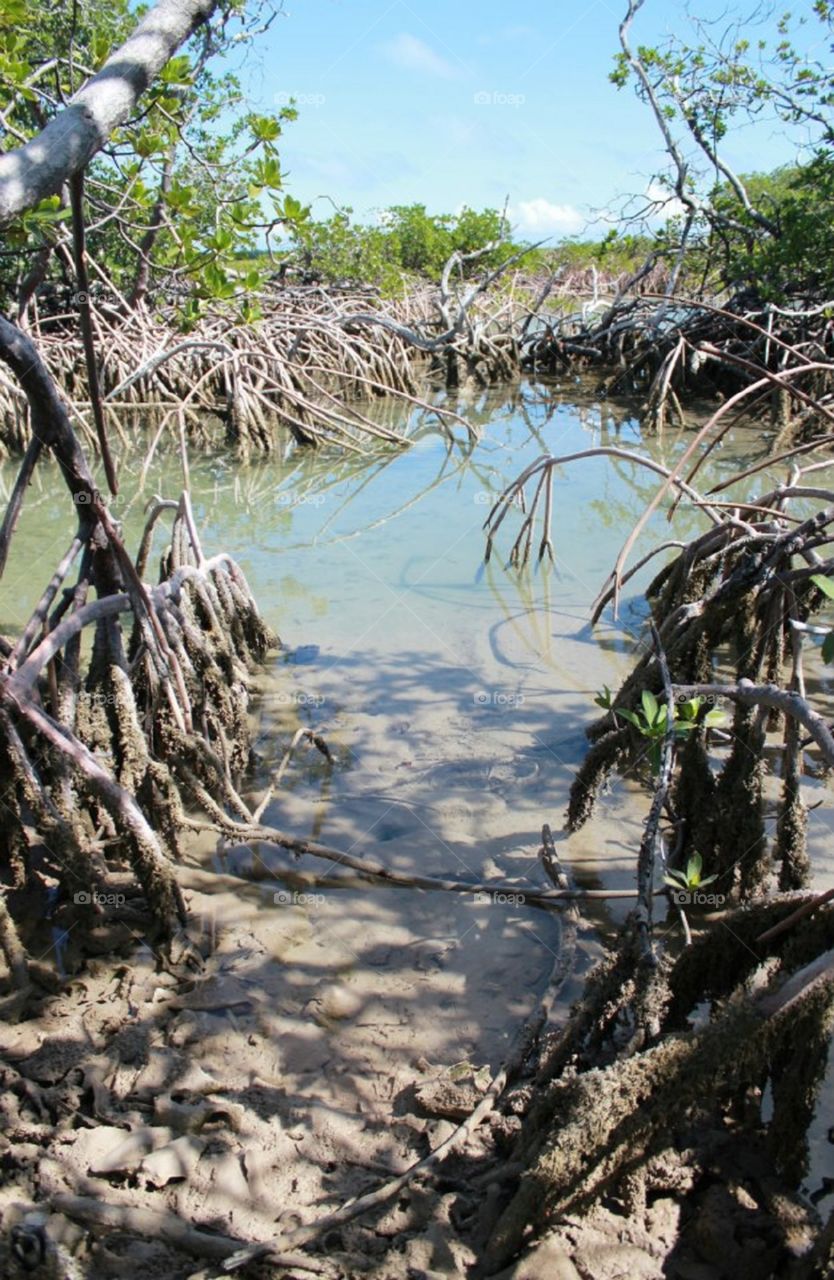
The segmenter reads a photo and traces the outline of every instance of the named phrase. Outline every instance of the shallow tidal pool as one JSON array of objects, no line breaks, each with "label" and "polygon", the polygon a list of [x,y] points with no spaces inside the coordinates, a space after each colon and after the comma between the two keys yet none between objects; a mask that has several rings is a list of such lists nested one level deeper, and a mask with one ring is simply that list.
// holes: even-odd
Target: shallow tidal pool
[{"label": "shallow tidal pool", "polygon": [[[511,512],[486,567],[482,523],[499,493],[534,458],[611,445],[644,453],[668,465],[685,449],[689,430],[644,439],[626,407],[596,403],[581,387],[530,382],[456,399],[452,406],[481,432],[474,448],[455,446],[426,418],[413,424],[413,446],[346,460],[317,452],[243,463],[227,452],[191,453],[189,466],[192,500],[206,555],[223,549],[237,559],[282,646],[256,680],[254,797],[259,795],[297,728],[310,725],[327,739],[335,764],[301,747],[263,818],[290,833],[371,858],[405,872],[512,884],[506,899],[352,885],[323,891],[303,875],[334,870],[306,859],[293,868],[275,847],[194,849],[204,870],[239,874],[258,862],[262,879],[239,890],[195,880],[193,908],[231,941],[218,951],[218,1018],[229,982],[260,991],[248,1024],[238,1002],[226,1032],[236,1040],[238,1065],[248,1058],[247,1035],[263,1035],[275,1049],[268,1070],[254,1055],[252,1070],[278,1079],[331,1143],[351,1145],[371,1111],[381,1125],[421,1059],[440,1067],[500,1065],[510,1037],[546,984],[559,946],[558,922],[524,902],[525,889],[548,887],[538,859],[542,823],[548,822],[579,886],[631,890],[647,798],[634,786],[616,783],[584,830],[566,842],[559,834],[572,780],[585,751],[584,729],[599,715],[593,699],[605,684],[615,691],[632,664],[646,610],[640,595],[661,561],[631,580],[618,614],[589,627],[590,608],[630,530],[658,486],[657,478],[628,461],[594,457],[560,468],[554,481],[553,563],[515,571],[504,563],[521,515]],[[43,467],[29,492],[5,576],[0,623],[5,634],[18,632],[72,536],[72,511],[56,468]],[[184,474],[176,451],[155,457],[142,485],[142,450],[132,450],[120,459],[122,493],[112,506],[135,552],[148,497],[177,498]],[[698,479],[702,491],[767,450],[758,430],[737,428]],[[579,975],[631,904],[622,899],[583,908]],[[687,538],[705,526],[704,514],[685,506],[670,529],[660,511],[633,550],[633,563],[658,540]],[[833,877],[826,809],[813,813],[812,848],[824,877]],[[834,1172],[822,1118],[815,1128],[813,1189]],[[567,988],[561,1015],[580,989],[578,978]],[[9,490],[16,468],[6,463],[0,481]]]}]

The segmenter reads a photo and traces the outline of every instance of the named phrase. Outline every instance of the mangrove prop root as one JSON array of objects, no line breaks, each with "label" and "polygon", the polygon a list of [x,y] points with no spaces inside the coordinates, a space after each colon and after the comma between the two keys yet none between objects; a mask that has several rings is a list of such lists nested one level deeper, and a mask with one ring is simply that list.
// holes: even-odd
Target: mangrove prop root
[{"label": "mangrove prop root", "polygon": [[807,963],[818,952],[829,949],[834,942],[834,915],[820,910],[816,918],[806,922],[801,933],[803,948],[797,949],[793,934],[782,926],[815,900],[809,895],[798,899],[795,895],[779,895],[755,900],[723,914],[720,928],[707,926],[678,957],[669,977],[670,1000],[663,1026],[665,1030],[680,1030],[698,1004],[707,1000],[714,1005],[729,997],[734,988],[770,957],[786,957],[785,963],[793,967]]},{"label": "mangrove prop root", "polygon": [[[701,700],[675,758],[676,779],[662,769],[638,859],[639,902],[621,933],[618,946],[590,976],[581,1002],[548,1050],[513,1158],[526,1171],[490,1242],[482,1273],[489,1274],[508,1263],[526,1241],[563,1216],[590,1207],[694,1120],[740,1119],[739,1099],[769,1084],[774,1107],[765,1128],[771,1156],[780,1174],[795,1185],[807,1171],[807,1135],[825,1065],[834,1012],[834,918],[829,895],[794,895],[808,884],[807,812],[800,789],[806,750],[818,750],[827,770],[834,766],[834,737],[827,715],[816,710],[803,684],[797,637],[816,602],[811,573],[834,573],[834,558],[822,562],[816,548],[829,547],[834,511],[831,492],[804,488],[793,473],[788,484],[725,516],[686,546],[653,585],[654,651],[645,649],[605,715],[590,731],[593,742],[571,788],[567,826],[572,831],[586,821],[611,771],[636,761],[648,748],[639,726],[618,724],[617,709],[638,714],[647,689],[667,706],[664,746],[669,747],[678,704]],[[659,811],[668,819],[672,865],[686,870],[697,852],[725,902],[748,904],[694,924],[676,961],[651,956],[651,895],[646,896],[649,845],[657,838]],[[763,801],[766,749],[782,761],[782,797],[773,850],[766,837]],[[829,504],[806,520],[786,516],[788,498],[808,494]],[[713,732],[702,711],[716,707],[733,710],[731,729]],[[779,687],[790,642],[794,655],[792,688]],[[718,664],[735,666],[736,680],[720,684],[710,674]],[[780,897],[772,896],[772,855],[778,860]],[[535,474],[535,465],[516,482],[515,497]],[[533,537],[529,505],[520,538]],[[711,1005],[710,1021],[703,1027],[703,1003]]]},{"label": "mangrove prop root", "polygon": [[[0,749],[20,834],[34,818],[67,900],[83,891],[106,891],[109,871],[97,852],[97,831],[102,827],[110,844],[109,861],[126,861],[143,891],[156,936],[166,945],[185,922],[185,909],[171,858],[178,853],[187,810],[204,795],[225,821],[224,803],[248,820],[251,816],[236,792],[236,780],[249,762],[248,668],[275,640],[259,616],[242,574],[226,556],[207,561],[190,540],[187,498],[175,506],[174,541],[181,547],[176,568],[156,587],[136,593],[113,591],[88,604],[83,590],[68,611],[64,605],[40,642],[23,648],[0,684]],[[22,888],[28,874],[25,842],[18,837],[9,845],[17,860],[4,875]],[[129,650],[122,644],[120,620],[124,614],[135,621],[138,600],[154,624],[135,630]],[[79,640],[85,626],[96,632],[87,679],[80,691]],[[177,678],[159,679],[169,655],[179,657]],[[150,657],[157,636],[165,638],[164,648]],[[207,606],[199,617],[193,605],[201,598]]]},{"label": "mangrove prop root", "polygon": [[[711,873],[722,878],[716,891],[743,897],[756,896],[767,884],[775,853],[783,888],[799,888],[807,881],[806,812],[801,792],[802,752],[797,736],[800,726],[807,729],[829,767],[834,761],[834,737],[800,690],[782,690],[773,680],[782,670],[790,628],[802,627],[810,611],[821,604],[810,575],[824,566],[811,552],[834,519],[832,503],[804,521],[760,519],[759,506],[778,515],[792,493],[829,494],[798,485],[794,473],[789,484],[762,496],[761,502],[739,507],[690,542],[670,564],[661,597],[653,602],[653,614],[679,700],[700,696],[710,709],[735,705],[730,757],[707,756],[708,735],[700,731],[699,744],[678,753],[675,795],[681,822],[679,856],[699,852]],[[661,694],[660,668],[649,648],[643,652],[612,701],[613,709],[587,730],[593,743],[572,785],[567,818],[568,830],[576,830],[587,821],[610,774],[645,756],[646,742],[636,730],[617,721],[616,710],[639,714],[642,693]],[[765,736],[768,729],[783,734],[784,788],[774,850],[766,840],[762,800]],[[722,687],[710,678],[716,663],[726,662],[727,652],[736,669],[736,682]]]},{"label": "mangrove prop root", "polygon": [[593,745],[579,769],[571,788],[566,824],[569,831],[575,831],[581,828],[591,815],[598,798],[604,788],[611,773],[626,759],[631,741],[631,734],[628,728],[616,728],[609,731]]},{"label": "mangrove prop root", "polygon": [[799,725],[791,718],[786,728],[783,768],[783,794],[777,829],[775,855],[780,865],[779,874],[779,889],[788,891],[805,888],[810,882],[811,866],[807,850],[807,823],[808,811],[803,799],[801,789],[801,757]]},{"label": "mangrove prop root", "polygon": [[[770,1004],[738,994],[703,1031],[671,1036],[641,1053],[552,1086],[547,1098],[547,1122],[540,1107],[528,1117],[522,1137],[533,1149],[518,1190],[498,1221],[488,1247],[482,1274],[492,1274],[510,1261],[530,1235],[537,1235],[558,1217],[589,1205],[617,1180],[639,1153],[642,1159],[672,1141],[676,1130],[698,1116],[709,1115],[753,1081],[763,1079],[782,1052],[795,1050],[798,1027],[816,1028],[819,1036],[825,1035],[830,1022],[834,986],[829,968],[824,979],[801,987],[801,997],[786,1002],[788,982],[778,989]],[[819,1079],[819,1054],[801,1081],[785,1082],[786,1099],[799,1087],[804,1099],[810,1097]],[[787,1166],[804,1140],[780,1118],[782,1138],[793,1145],[781,1152],[782,1163]]]},{"label": "mangrove prop root", "polygon": [[678,868],[685,867],[692,853],[699,852],[708,846],[712,828],[711,816],[716,786],[716,779],[711,769],[707,752],[706,730],[701,729],[689,734],[679,754],[680,766],[674,789],[674,810],[680,820],[682,837],[680,847],[675,854],[674,866]]},{"label": "mangrove prop root", "polygon": [[[151,307],[137,307],[107,318],[108,351],[93,363],[83,341],[91,320],[95,329],[100,315],[95,290],[85,292],[84,332],[78,333],[73,305],[63,317],[33,316],[32,331],[57,379],[72,398],[87,444],[107,455],[106,427],[120,432],[141,420],[156,427],[156,441],[167,435],[201,442],[207,438],[207,422],[217,421],[240,453],[277,450],[287,443],[334,446],[361,456],[369,445],[405,446],[413,417],[429,420],[453,440],[472,441],[477,431],[466,419],[418,394],[420,384],[438,371],[451,386],[467,376],[483,386],[518,374],[522,355],[516,335],[532,317],[530,300],[491,287],[514,263],[510,258],[499,271],[487,271],[475,283],[445,276],[439,287],[416,283],[403,298],[385,299],[363,288],[271,284],[258,299],[263,318],[255,325],[241,325],[219,307],[185,337],[178,327],[178,305],[160,296]],[[38,430],[25,400],[13,381],[0,377],[0,448],[19,451]],[[388,396],[396,408],[393,414],[372,416],[358,401],[370,394]]]},{"label": "mangrove prop root", "polygon": [[[543,1054],[537,1074],[537,1084],[541,1087],[558,1077],[568,1065],[580,1070],[587,1067],[597,1060],[610,1040],[617,1023],[627,1011],[635,993],[634,968],[636,950],[634,924],[630,917],[622,927],[617,945],[612,947],[586,978],[581,999],[572,1008],[567,1024],[555,1036]],[[538,1104],[534,1101],[534,1111]]]},{"label": "mangrove prop root", "polygon": [[764,881],[768,868],[762,797],[764,766],[762,755],[764,736],[755,709],[739,705],[733,724],[733,748],[718,780],[714,796],[712,848],[706,852],[714,853],[714,866],[722,892],[737,890],[743,898],[754,896]]}]

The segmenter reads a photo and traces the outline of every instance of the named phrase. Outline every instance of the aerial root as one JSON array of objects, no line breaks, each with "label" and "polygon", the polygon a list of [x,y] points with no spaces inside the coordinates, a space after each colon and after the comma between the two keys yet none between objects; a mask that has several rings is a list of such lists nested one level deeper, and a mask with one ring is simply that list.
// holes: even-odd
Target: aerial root
[{"label": "aerial root", "polygon": [[[801,1177],[807,1162],[807,1127],[825,1067],[834,1003],[833,953],[828,952],[785,981],[767,982],[774,969],[764,966],[758,984],[741,984],[702,1030],[665,1031],[662,1039],[628,1057],[610,1041],[615,1060],[606,1066],[588,1065],[598,1053],[575,1060],[574,1069],[538,1091],[511,1158],[526,1167],[520,1184],[495,1226],[480,1273],[488,1276],[507,1264],[523,1247],[566,1214],[581,1211],[615,1188],[637,1159],[644,1168],[654,1154],[675,1143],[677,1134],[732,1114],[751,1086],[772,1082],[773,1110],[766,1136],[776,1168],[789,1181]],[[619,967],[610,957],[596,981],[597,1001]],[[666,990],[682,989],[672,967]],[[584,1014],[576,1010],[570,1035],[575,1036]],[[569,1061],[563,1050],[556,1065],[563,1072]],[[807,1055],[794,1052],[797,1042],[809,1046]],[[690,990],[697,992],[701,984],[690,980]]]},{"label": "aerial root", "polygon": [[[187,811],[205,798],[225,821],[228,810],[252,820],[236,786],[249,764],[249,670],[276,640],[260,616],[242,573],[227,556],[205,560],[195,538],[186,497],[177,505],[165,575],[155,588],[142,588],[146,622],[140,627],[128,596],[116,593],[86,605],[84,591],[39,645],[33,643],[2,686],[0,756],[11,786],[15,839],[20,865],[15,882],[19,890],[46,877],[58,880],[64,900],[81,904],[80,915],[96,920],[96,896],[107,892],[112,869],[130,865],[144,897],[156,935],[164,946],[186,922],[173,859],[179,858]],[[78,665],[80,636],[86,625],[96,634],[85,675]],[[126,613],[134,622],[130,644],[123,646],[119,621]],[[34,848],[24,834],[33,821],[44,844]]]}]

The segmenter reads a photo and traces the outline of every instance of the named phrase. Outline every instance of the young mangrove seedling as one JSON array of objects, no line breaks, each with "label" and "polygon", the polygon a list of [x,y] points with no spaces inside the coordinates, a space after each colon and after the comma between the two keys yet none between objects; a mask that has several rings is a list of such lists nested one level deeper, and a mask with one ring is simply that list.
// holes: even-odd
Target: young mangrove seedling
[{"label": "young mangrove seedling", "polygon": [[[632,725],[650,743],[648,756],[653,775],[658,774],[660,767],[662,744],[667,732],[668,708],[667,703],[659,704],[655,695],[650,690],[643,690],[641,696],[641,708],[636,712],[623,708],[613,708],[614,714]],[[676,738],[682,738],[696,728],[704,725],[712,727],[724,722],[724,715],[713,708],[701,719],[700,713],[705,700],[700,696],[681,702],[676,702],[673,709],[673,729]],[[604,693],[596,695],[595,702],[606,709],[611,709],[611,691],[604,685]]]},{"label": "young mangrove seedling", "polygon": [[670,870],[663,877],[664,883],[671,887],[678,894],[684,893],[688,896],[718,879],[716,875],[702,877],[703,861],[700,853],[694,852],[688,861],[685,870]]},{"label": "young mangrove seedling", "polygon": [[607,684],[603,684],[603,692],[598,692],[593,700],[595,704],[605,711],[611,711],[613,708],[613,696],[611,691]]}]

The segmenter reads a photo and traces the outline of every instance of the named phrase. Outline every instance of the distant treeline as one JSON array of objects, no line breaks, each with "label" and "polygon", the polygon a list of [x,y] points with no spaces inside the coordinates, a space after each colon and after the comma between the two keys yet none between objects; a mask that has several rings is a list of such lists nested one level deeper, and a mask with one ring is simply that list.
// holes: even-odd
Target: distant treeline
[{"label": "distant treeline", "polygon": [[827,298],[834,292],[834,161],[828,151],[819,151],[809,162],[743,176],[744,188],[751,207],[746,207],[730,183],[717,184],[703,216],[690,222],[682,249],[682,216],[669,217],[655,230],[630,231],[625,224],[594,239],[570,239],[534,247],[514,236],[506,217],[493,208],[477,212],[467,207],[457,214],[431,215],[421,203],[386,209],[372,226],[353,220],[348,209],[319,222],[310,218],[293,229],[292,245],[277,255],[278,260],[311,278],[334,282],[373,284],[386,293],[401,292],[411,274],[436,280],[449,256],[457,250],[462,258],[460,270],[467,275],[515,258],[520,269],[532,273],[559,271],[578,272],[594,267],[606,278],[636,273],[648,261],[672,263],[680,258],[679,292],[702,295],[747,293],[754,302],[786,303],[792,299]]},{"label": "distant treeline", "polygon": [[[607,274],[617,275],[638,269],[652,250],[655,237],[612,231],[596,240],[570,240],[535,247],[515,235],[505,215],[495,209],[476,210],[466,207],[456,214],[430,215],[423,204],[413,204],[388,207],[370,224],[353,220],[351,210],[341,210],[325,220],[310,219],[293,230],[292,242],[270,256],[279,272],[332,283],[375,285],[387,294],[402,292],[414,276],[436,281],[453,253],[459,254],[455,269],[467,276],[513,261],[523,270],[534,273],[566,269],[585,269],[594,265]],[[264,252],[246,255],[246,261],[263,265],[270,255]]]},{"label": "distant treeline", "polygon": [[[165,303],[176,308],[179,326],[187,330],[221,307],[245,323],[258,320],[269,277],[374,286],[389,297],[403,296],[415,279],[436,281],[453,253],[457,279],[513,262],[532,277],[562,270],[567,288],[586,289],[593,270],[617,284],[649,262],[682,293],[806,306],[828,301],[834,290],[834,73],[794,48],[784,19],[779,44],[768,52],[741,39],[724,52],[709,45],[632,49],[626,36],[612,79],[622,86],[631,83],[661,125],[668,162],[656,181],[668,194],[639,220],[622,222],[597,238],[529,246],[497,208],[431,215],[421,203],[392,206],[364,224],[343,208],[322,220],[285,186],[280,140],[297,115],[293,103],[268,113],[253,110],[225,56],[241,39],[233,4],[209,39],[196,36],[160,71],[138,112],[86,170],[83,203],[91,292],[115,316]],[[36,136],[130,31],[135,21],[132,0],[89,0],[82,6],[57,5],[51,0],[0,0],[0,113],[9,146]],[[0,310],[24,324],[39,316],[74,316],[81,295],[74,266],[72,216],[64,190],[37,203],[6,226],[0,258]],[[721,157],[723,140],[745,121],[758,121],[765,109],[801,134],[794,164],[770,173],[736,175]],[[834,44],[834,6],[817,0],[814,21],[822,24],[822,49]]]}]

